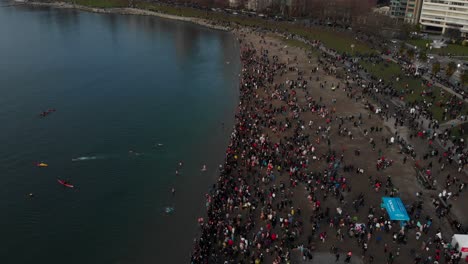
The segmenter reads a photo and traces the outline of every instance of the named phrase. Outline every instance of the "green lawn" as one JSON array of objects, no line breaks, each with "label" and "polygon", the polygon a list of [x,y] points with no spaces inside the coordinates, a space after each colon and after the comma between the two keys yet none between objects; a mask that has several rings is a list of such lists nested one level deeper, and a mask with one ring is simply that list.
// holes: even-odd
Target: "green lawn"
[{"label": "green lawn", "polygon": [[395,78],[397,76],[402,74],[401,69],[396,63],[385,63],[373,64],[369,62],[366,62],[362,61],[361,64],[368,72],[375,76],[379,78],[383,78],[384,80],[388,81]]},{"label": "green lawn", "polygon": [[[353,53],[351,52],[364,54],[365,53],[374,53],[374,51],[365,44],[355,40],[352,36],[342,32],[335,32],[313,28],[308,28],[300,27],[289,24],[284,24],[282,25],[278,25],[278,28],[284,29],[284,30],[304,37],[311,40],[317,39],[323,42],[326,47],[334,49],[340,52]],[[354,45],[354,49],[351,48],[352,43]]]},{"label": "green lawn", "polygon": [[[455,138],[463,138],[465,141],[468,140],[468,132],[467,134],[468,128],[468,123],[463,123],[465,124],[459,125],[450,129],[450,135]],[[464,131],[460,128],[463,128],[465,133],[462,132]]]},{"label": "green lawn", "polygon": [[[438,87],[433,87],[429,88],[423,84],[422,80],[412,77],[406,77],[398,64],[391,62],[384,62],[376,64],[373,64],[369,62],[361,62],[361,65],[372,75],[387,82],[391,81],[396,89],[404,93],[404,100],[407,102],[421,102],[425,100],[433,102],[431,109],[430,109],[432,113],[437,120],[442,121],[443,113],[443,108],[439,106],[439,103],[452,96]],[[434,99],[427,96],[423,96],[423,92],[432,92],[435,97]],[[396,77],[400,76],[400,80],[396,83]],[[467,108],[465,103],[465,113]],[[405,86],[408,85],[408,90]]]},{"label": "green lawn", "polygon": [[200,10],[189,8],[178,8],[170,6],[145,2],[137,2],[136,5],[137,8],[144,9],[152,11],[171,15],[175,15],[185,17],[195,17],[206,18],[208,13]]},{"label": "green lawn", "polygon": [[[468,46],[464,46],[456,44],[448,44],[447,47],[439,49],[433,49],[429,52],[431,52],[442,55],[446,55],[449,53],[452,55],[464,56],[468,56]],[[408,43],[412,45],[416,46],[421,49],[425,49],[427,43],[432,43],[430,42],[432,41],[419,39],[420,40],[409,40]]]}]

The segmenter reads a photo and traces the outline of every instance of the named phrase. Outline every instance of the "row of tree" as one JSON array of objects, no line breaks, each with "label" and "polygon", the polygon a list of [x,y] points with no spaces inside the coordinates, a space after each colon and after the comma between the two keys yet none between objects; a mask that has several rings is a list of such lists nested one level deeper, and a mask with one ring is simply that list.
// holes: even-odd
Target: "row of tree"
[{"label": "row of tree", "polygon": [[[456,71],[457,70],[457,66],[455,62],[454,63],[453,61],[448,64],[447,65],[445,69],[445,73],[447,77],[451,77]],[[436,62],[432,64],[432,73],[436,75],[437,74],[442,70],[441,64],[440,62]],[[462,84],[468,84],[468,70],[464,70],[460,75],[460,79]]]},{"label": "row of tree", "polygon": [[[245,7],[248,2],[253,1],[264,1],[270,4],[267,9],[262,11],[274,13],[279,13],[286,8],[289,8],[291,15],[296,16],[314,17],[320,19],[327,19],[331,21],[339,21],[350,22],[354,17],[361,16],[370,12],[372,8],[376,6],[378,0],[287,0],[236,0],[235,2],[241,7]],[[174,3],[196,5],[206,7],[230,7],[230,0],[164,0],[160,2],[170,2]]]}]

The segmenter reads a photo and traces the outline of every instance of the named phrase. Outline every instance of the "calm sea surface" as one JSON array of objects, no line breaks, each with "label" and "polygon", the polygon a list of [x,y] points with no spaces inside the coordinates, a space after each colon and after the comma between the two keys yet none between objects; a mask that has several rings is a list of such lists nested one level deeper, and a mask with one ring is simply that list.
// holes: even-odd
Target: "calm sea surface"
[{"label": "calm sea surface", "polygon": [[[47,8],[15,7],[0,7],[0,264],[34,263],[38,264],[105,263],[188,263],[193,239],[197,231],[196,219],[204,212],[204,195],[215,181],[217,165],[223,161],[238,98],[239,51],[234,37],[228,33],[211,30],[191,24],[150,17],[106,15]],[[58,184],[58,178],[70,181],[76,188],[70,189]],[[51,107],[57,110],[43,119],[38,115]],[[35,161],[49,163],[47,168],[35,167]],[[163,211],[169,206],[176,209],[171,215]],[[200,172],[204,163],[209,170]],[[176,191],[175,197],[170,193],[173,186]]]}]

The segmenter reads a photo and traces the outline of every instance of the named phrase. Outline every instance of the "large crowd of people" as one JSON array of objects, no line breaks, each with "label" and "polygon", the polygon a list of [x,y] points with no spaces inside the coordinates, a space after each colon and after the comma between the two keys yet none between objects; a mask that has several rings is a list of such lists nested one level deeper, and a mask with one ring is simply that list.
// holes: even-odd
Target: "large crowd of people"
[{"label": "large crowd of people", "polygon": [[[199,219],[201,234],[195,241],[191,263],[288,263],[311,260],[318,251],[327,252],[337,261],[348,263],[354,258],[361,258],[366,263],[391,263],[398,261],[405,263],[459,263],[461,255],[448,241],[450,237],[441,219],[447,211],[440,202],[462,192],[465,186],[460,177],[447,175],[443,197],[433,199],[433,211],[429,211],[420,191],[407,202],[407,210],[411,220],[405,223],[390,220],[386,212],[380,208],[380,196],[397,197],[400,191],[391,175],[384,175],[397,162],[403,167],[408,157],[423,159],[420,170],[427,176],[432,174],[433,160],[440,159],[437,163],[440,167],[457,163],[461,174],[468,159],[463,142],[451,143],[447,135],[435,129],[438,125],[421,104],[409,105],[394,109],[388,106],[385,97],[400,97],[400,91],[393,91],[392,85],[376,80],[367,81],[357,73],[361,70],[350,56],[323,52],[316,62],[310,55],[307,63],[315,65],[309,73],[299,66],[297,57],[263,37],[262,32],[248,32],[239,30],[242,67],[240,89],[240,102],[230,143],[215,188],[206,195],[207,217]],[[364,96],[382,104],[381,110],[367,109],[368,114],[337,112],[338,105],[365,100]],[[401,135],[397,132],[388,134],[381,123],[393,119],[395,127],[410,126],[409,135]],[[335,99],[328,101],[314,93],[312,89],[346,94],[348,102]],[[410,140],[419,140],[427,152],[408,155],[407,147]],[[386,155],[389,148],[397,144],[401,145],[401,160],[396,161]],[[354,142],[358,133],[364,136],[368,145],[347,147],[341,142]],[[448,114],[458,109],[449,101],[444,104]],[[435,145],[434,140],[448,143],[447,148],[440,150]],[[338,79],[340,69],[346,69],[348,73]],[[255,35],[255,44],[245,34]],[[335,77],[336,82],[331,82],[323,76]],[[371,160],[372,166],[366,167],[367,160]],[[311,46],[322,47],[318,41]],[[281,59],[277,53],[287,54]],[[375,107],[369,102],[368,108]]]}]

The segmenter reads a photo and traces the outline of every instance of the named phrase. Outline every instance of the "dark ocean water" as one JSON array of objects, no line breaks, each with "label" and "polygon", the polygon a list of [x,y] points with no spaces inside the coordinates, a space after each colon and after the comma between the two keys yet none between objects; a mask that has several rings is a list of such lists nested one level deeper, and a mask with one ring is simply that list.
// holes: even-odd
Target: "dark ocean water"
[{"label": "dark ocean water", "polygon": [[[108,15],[44,8],[18,7],[0,7],[0,264],[31,263],[188,263],[193,239],[197,229],[196,219],[204,210],[204,195],[216,178],[216,168],[223,160],[238,99],[239,50],[233,35],[185,23],[150,17]],[[66,179],[76,186],[73,190],[57,184],[57,178]],[[39,113],[50,108],[58,110],[43,119]],[[169,215],[163,213],[166,206],[175,207],[175,212]],[[48,162],[48,168],[35,167],[34,162]],[[208,172],[199,171],[203,164],[207,164]],[[178,168],[178,162],[183,160],[183,168]],[[177,195],[170,194],[173,186]]]}]

